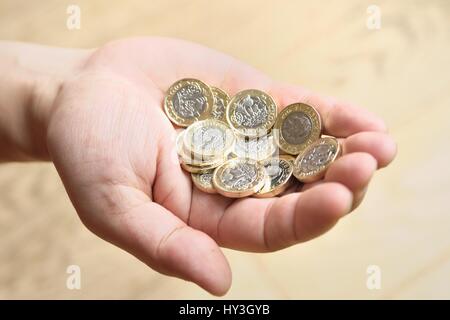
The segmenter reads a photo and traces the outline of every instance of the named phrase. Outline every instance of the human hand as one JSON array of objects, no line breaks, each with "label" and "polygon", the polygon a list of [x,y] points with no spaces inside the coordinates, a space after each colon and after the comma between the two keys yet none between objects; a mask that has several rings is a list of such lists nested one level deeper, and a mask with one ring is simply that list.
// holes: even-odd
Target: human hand
[{"label": "human hand", "polygon": [[[95,234],[131,253],[156,271],[194,282],[215,295],[225,294],[231,285],[231,270],[219,246],[240,250],[258,252],[274,251],[314,238],[325,232],[360,203],[374,171],[389,164],[395,156],[396,147],[382,120],[362,109],[312,93],[300,87],[279,83],[248,66],[228,56],[198,45],[178,40],[158,38],[140,38],[114,42],[92,52],[79,72],[65,80],[57,95],[52,109],[47,132],[47,147],[71,200],[84,224]],[[202,192],[193,187],[190,177],[174,159],[174,145],[175,129],[163,112],[164,91],[174,82],[183,77],[193,77],[223,89],[231,95],[243,89],[254,88],[268,92],[282,108],[293,102],[303,102],[313,105],[321,114],[325,133],[341,138],[344,154],[330,166],[323,180],[302,187],[281,197],[265,199],[248,198],[236,200]]]}]

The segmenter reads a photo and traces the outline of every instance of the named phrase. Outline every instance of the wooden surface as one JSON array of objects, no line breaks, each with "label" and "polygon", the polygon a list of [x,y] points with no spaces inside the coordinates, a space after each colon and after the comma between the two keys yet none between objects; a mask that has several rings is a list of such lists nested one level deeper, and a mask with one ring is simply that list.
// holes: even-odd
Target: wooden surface
[{"label": "wooden surface", "polygon": [[[450,298],[450,212],[448,202],[450,194],[450,149],[448,143],[450,124],[450,1],[376,1],[382,12],[381,30],[368,30],[366,9],[373,1],[142,1],[36,1],[0,0],[0,38],[36,42],[57,46],[88,47],[98,46],[112,39],[135,35],[158,35],[178,37],[198,42],[231,54],[259,68],[278,79],[299,84],[358,103],[384,117],[399,145],[399,153],[395,163],[375,176],[364,204],[320,239],[272,254],[251,254],[226,250],[234,275],[233,287],[225,298]],[[9,164],[0,166],[0,298],[212,298],[192,284],[158,275],[127,254],[95,237],[79,221],[51,164]],[[66,285],[66,267],[72,264],[80,265],[82,274],[82,290],[67,290]],[[66,28],[66,6],[75,2],[81,7],[81,29],[71,31]],[[368,265],[379,265],[382,273],[381,290],[368,290],[366,286]]]}]

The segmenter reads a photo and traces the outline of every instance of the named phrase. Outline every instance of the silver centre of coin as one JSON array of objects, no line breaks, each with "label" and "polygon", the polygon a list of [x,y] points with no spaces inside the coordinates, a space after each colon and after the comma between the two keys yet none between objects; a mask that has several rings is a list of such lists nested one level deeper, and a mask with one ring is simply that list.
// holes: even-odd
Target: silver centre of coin
[{"label": "silver centre of coin", "polygon": [[224,131],[216,127],[202,127],[195,131],[192,136],[192,145],[196,148],[194,149],[200,150],[207,153],[215,150],[219,150],[225,148],[225,142],[226,136]]},{"label": "silver centre of coin", "polygon": [[206,109],[207,99],[204,95],[200,86],[195,84],[181,87],[173,96],[172,101],[174,108],[175,112],[184,118],[192,118],[199,117],[204,110]]},{"label": "silver centre of coin", "polygon": [[266,162],[264,166],[265,170],[271,181],[271,186],[273,187],[277,186],[281,184],[288,178],[290,166],[287,161],[280,160],[275,158],[271,161]]},{"label": "silver centre of coin", "polygon": [[255,165],[247,163],[238,163],[234,166],[225,169],[221,177],[221,181],[226,187],[231,189],[238,190],[245,189],[252,184],[252,183],[257,177],[257,169]]},{"label": "silver centre of coin", "polygon": [[266,103],[261,97],[257,96],[246,95],[246,96],[242,98],[236,102],[236,107],[234,113],[236,121],[240,126],[247,128],[256,128],[263,124],[267,121],[269,112],[268,107]]},{"label": "silver centre of coin", "polygon": [[333,158],[333,157],[336,152],[336,146],[329,144],[321,144],[316,146],[309,151],[303,158],[300,164],[300,171],[305,172],[309,172],[314,171],[318,169],[323,166],[327,165]]},{"label": "silver centre of coin", "polygon": [[208,185],[208,186],[212,185],[213,172],[205,172],[207,173],[202,173],[199,175],[199,179],[202,184],[204,185]]},{"label": "silver centre of coin", "polygon": [[218,95],[214,95],[214,107],[212,111],[212,116],[217,119],[221,119],[222,118],[224,113],[225,113],[225,104],[224,99],[220,98]]},{"label": "silver centre of coin", "polygon": [[285,119],[282,124],[281,129],[281,133],[283,137],[287,143],[296,145],[304,143],[308,138],[311,132],[312,128],[312,124],[311,120],[305,113],[300,111],[296,111],[289,114]]}]

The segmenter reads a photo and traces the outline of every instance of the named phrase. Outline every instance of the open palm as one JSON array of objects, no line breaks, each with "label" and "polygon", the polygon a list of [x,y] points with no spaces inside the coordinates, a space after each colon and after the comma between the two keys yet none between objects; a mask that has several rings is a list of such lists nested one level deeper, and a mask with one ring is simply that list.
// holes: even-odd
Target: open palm
[{"label": "open palm", "polygon": [[[81,71],[63,83],[57,97],[48,132],[48,149],[70,197],[83,223],[97,235],[126,250],[159,272],[192,281],[214,294],[224,294],[231,285],[231,270],[219,246],[242,250],[260,252],[277,250],[315,237],[326,231],[361,201],[372,174],[376,169],[387,165],[395,156],[395,144],[387,134],[384,122],[366,111],[311,93],[300,87],[277,83],[258,71],[226,55],[198,45],[178,40],[157,38],[140,38],[114,42],[92,52]],[[204,193],[194,188],[189,177],[174,159],[174,145],[175,129],[163,112],[164,91],[174,82],[183,77],[198,78],[211,85],[222,88],[231,95],[243,89],[254,88],[263,90],[271,94],[281,108],[293,102],[306,102],[316,107],[322,116],[325,133],[342,138],[343,156],[333,163],[323,180],[303,187],[280,197],[265,199],[248,198],[235,200]]]}]

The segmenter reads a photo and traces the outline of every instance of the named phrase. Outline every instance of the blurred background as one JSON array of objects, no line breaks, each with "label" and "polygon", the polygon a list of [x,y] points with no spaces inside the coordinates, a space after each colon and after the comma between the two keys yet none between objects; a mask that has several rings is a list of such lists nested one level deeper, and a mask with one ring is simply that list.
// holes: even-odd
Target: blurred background
[{"label": "blurred background", "polygon": [[[448,139],[450,108],[450,1],[392,1],[373,0],[315,1],[209,1],[205,0],[173,1],[122,1],[0,0],[0,39],[33,42],[49,45],[87,48],[99,46],[113,39],[137,35],[155,35],[183,38],[226,52],[262,70],[277,79],[303,85],[314,90],[358,103],[384,118],[399,146],[398,156],[391,166],[376,173],[363,204],[352,214],[346,217],[331,231],[319,239],[271,254],[254,254],[225,250],[234,274],[233,286],[225,298],[236,299],[244,298],[287,299],[342,298],[371,299],[450,298],[450,213],[448,200],[450,195],[450,151]],[[159,275],[131,256],[94,236],[80,222],[52,165],[46,163],[6,164],[0,166],[0,299],[30,298],[102,298],[106,299],[213,298],[193,284]],[[81,290],[69,290],[66,286],[68,265],[78,265],[81,269]],[[68,5],[78,5],[81,14],[80,29],[68,29]],[[381,275],[379,289],[366,285],[374,276]]]}]

